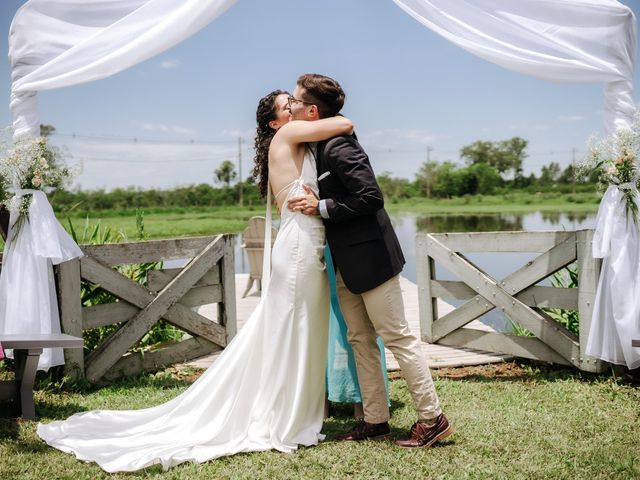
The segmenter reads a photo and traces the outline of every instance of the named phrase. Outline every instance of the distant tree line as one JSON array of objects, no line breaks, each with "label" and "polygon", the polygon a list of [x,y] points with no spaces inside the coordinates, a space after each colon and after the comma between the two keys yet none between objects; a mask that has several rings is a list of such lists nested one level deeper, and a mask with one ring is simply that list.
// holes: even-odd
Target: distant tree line
[{"label": "distant tree line", "polygon": [[[166,190],[158,189],[144,189],[135,187],[117,188],[108,192],[103,189],[91,190],[58,191],[53,194],[52,204],[56,211],[75,212],[82,212],[102,210],[145,208],[203,207],[237,205],[239,201],[239,183],[229,187],[218,188],[205,183]],[[246,181],[243,185],[243,202],[244,206],[259,205],[263,203],[256,185]]]},{"label": "distant tree line", "polygon": [[[447,198],[472,195],[487,195],[507,193],[516,190],[534,192],[554,190],[560,192],[569,192],[573,190],[592,191],[597,180],[597,174],[576,174],[572,165],[562,169],[558,163],[552,162],[542,167],[539,175],[532,173],[526,177],[522,172],[527,155],[528,142],[520,137],[502,141],[477,141],[461,148],[459,163],[450,160],[442,162],[429,161],[422,164],[416,174],[414,180],[394,177],[390,172],[382,172],[377,178],[385,197],[393,201],[405,198],[425,197],[430,198]],[[119,188],[107,192],[103,189],[88,191],[80,190],[70,191],[60,190],[54,193],[53,206],[59,211],[86,211],[143,208],[159,208],[237,205],[242,191],[243,205],[258,205],[263,203],[253,179],[249,177],[243,182],[232,183],[237,177],[234,163],[226,159],[213,171],[212,184],[203,183],[166,190],[161,189]]]},{"label": "distant tree line", "polygon": [[516,190],[535,192],[554,188],[560,191],[585,190],[579,186],[588,185],[590,190],[599,178],[596,172],[591,174],[577,173],[573,165],[569,165],[563,170],[558,163],[552,162],[542,167],[539,177],[532,173],[526,177],[523,173],[523,165],[527,156],[526,149],[529,142],[519,137],[514,137],[508,140],[495,142],[477,141],[460,149],[460,159],[464,163],[458,164],[451,161],[437,162],[431,161],[423,163],[416,174],[414,181],[393,177],[389,171],[377,176],[380,187],[387,198],[396,199],[416,197],[439,198],[448,198],[467,195],[491,195]]}]

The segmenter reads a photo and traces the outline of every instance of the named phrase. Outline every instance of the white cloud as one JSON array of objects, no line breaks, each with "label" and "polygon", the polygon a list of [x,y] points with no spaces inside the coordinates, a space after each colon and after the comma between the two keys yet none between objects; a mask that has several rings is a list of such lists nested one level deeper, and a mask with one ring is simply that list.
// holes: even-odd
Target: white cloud
[{"label": "white cloud", "polygon": [[179,60],[175,59],[169,59],[161,62],[159,66],[163,69],[174,69],[178,67],[181,63]]},{"label": "white cloud", "polygon": [[253,129],[247,129],[243,130],[237,129],[224,129],[219,133],[223,137],[227,137],[236,139],[241,136],[245,142],[249,140],[254,138],[257,130]]},{"label": "white cloud", "polygon": [[176,125],[172,125],[157,123],[145,123],[140,126],[145,130],[151,132],[174,133],[184,135],[194,135],[197,131],[189,128]]},{"label": "white cloud", "polygon": [[[66,139],[60,141],[71,155],[70,165],[82,163],[82,172],[75,180],[74,185],[79,185],[84,189],[106,188],[108,190],[119,187],[137,186],[145,188],[171,188],[182,185],[213,182],[213,170],[224,160],[237,160],[237,146],[231,143],[211,144],[192,144],[183,141],[154,143],[146,142],[99,140],[77,138],[72,140]],[[247,152],[243,157],[243,176],[249,172],[251,161]]]},{"label": "white cloud", "polygon": [[511,124],[508,128],[513,131],[527,132],[531,130],[547,130],[551,127],[547,124],[543,124],[539,123],[540,124]]},{"label": "white cloud", "polygon": [[414,147],[417,145],[426,145],[432,143],[441,137],[431,132],[418,129],[409,129],[405,130],[399,129],[378,129],[359,133],[359,138],[362,143],[378,148],[392,148],[409,144]]},{"label": "white cloud", "polygon": [[561,122],[573,122],[582,121],[586,118],[582,115],[561,115],[557,117],[557,120]]}]

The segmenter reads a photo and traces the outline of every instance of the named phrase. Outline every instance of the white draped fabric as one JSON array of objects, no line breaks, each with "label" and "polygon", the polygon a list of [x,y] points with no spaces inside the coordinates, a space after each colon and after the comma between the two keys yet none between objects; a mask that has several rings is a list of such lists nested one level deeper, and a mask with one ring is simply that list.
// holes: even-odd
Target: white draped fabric
[{"label": "white draped fabric", "polygon": [[[635,49],[635,21],[631,9],[613,0],[393,0],[397,5],[426,26],[463,48],[502,67],[545,79],[572,82],[600,82],[605,84],[606,125],[610,128],[628,124],[633,109],[632,78]],[[160,53],[195,33],[226,11],[236,0],[29,0],[17,13],[11,26],[9,55],[12,68],[12,87],[11,100],[16,136],[37,133],[38,125],[36,91],[68,86],[99,79],[115,74]]]},{"label": "white draped fabric", "polygon": [[14,119],[15,136],[38,135],[39,129],[36,92],[73,85],[100,79],[113,75],[150,58],[181,42],[207,25],[230,7],[236,0],[30,0],[17,11],[11,26],[9,40],[9,58],[12,69],[11,107]]},{"label": "white draped fabric", "polygon": [[[20,190],[16,192],[18,199],[27,194],[33,195],[29,213],[29,221],[24,223],[14,241],[15,231],[13,227],[17,216],[12,212],[6,245],[3,255],[3,263],[0,275],[0,334],[13,334],[32,333],[39,334],[60,333],[60,323],[52,265],[60,263],[83,255],[80,249],[58,222],[45,194],[37,190]],[[39,360],[38,369],[47,371],[51,366],[62,365],[64,361],[62,349],[45,349]],[[7,356],[12,357],[12,351],[7,350]]]},{"label": "white draped fabric", "polygon": [[636,43],[636,24],[632,9],[613,0],[395,0],[397,5],[421,23],[455,44],[484,59],[511,70],[547,80],[578,83],[585,82],[597,82],[605,84],[605,125],[611,132],[617,127],[629,125],[635,106],[633,100],[633,71]]},{"label": "white draped fabric", "polygon": [[[604,258],[598,286],[591,328],[586,348],[586,354],[615,364],[624,365],[631,369],[640,367],[640,349],[631,347],[631,339],[640,338],[640,282],[640,239],[638,228],[627,214],[622,192],[617,186],[608,188],[600,205],[593,242],[593,254],[595,258]],[[635,191],[636,203],[640,204],[640,195]]]}]

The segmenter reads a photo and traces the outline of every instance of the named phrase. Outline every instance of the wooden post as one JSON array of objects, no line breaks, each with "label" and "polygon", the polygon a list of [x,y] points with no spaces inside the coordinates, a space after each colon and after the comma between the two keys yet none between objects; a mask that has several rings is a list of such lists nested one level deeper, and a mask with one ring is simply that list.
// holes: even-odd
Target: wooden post
[{"label": "wooden post", "polygon": [[435,263],[428,253],[428,246],[429,236],[424,234],[418,234],[416,237],[416,261],[418,292],[419,311],[421,335],[422,341],[433,343],[433,333],[432,331],[433,323],[437,318],[437,299],[432,296],[431,280],[435,278]]},{"label": "wooden post", "polygon": [[221,264],[220,273],[222,282],[223,296],[223,301],[218,304],[218,318],[221,325],[225,327],[227,335],[227,343],[230,342],[237,332],[236,300],[235,283],[235,266],[234,251],[235,235],[224,235],[224,254],[221,260]]},{"label": "wooden post", "polygon": [[4,206],[0,205],[0,235],[5,241],[7,237],[10,216],[9,212]]},{"label": "wooden post", "polygon": [[[61,263],[58,267],[58,299],[62,333],[78,337],[83,338],[82,308],[81,301],[81,288],[80,265],[79,259],[75,259]],[[84,377],[84,356],[83,349],[65,349],[64,353],[65,357],[65,364],[64,371],[66,375],[76,380]]]},{"label": "wooden post", "polygon": [[586,355],[585,351],[593,314],[594,304],[601,264],[601,260],[593,258],[592,251],[593,230],[578,230],[576,234],[578,282],[579,339],[580,347],[580,357],[578,362],[574,362],[581,370],[598,373],[605,370],[607,363]]}]

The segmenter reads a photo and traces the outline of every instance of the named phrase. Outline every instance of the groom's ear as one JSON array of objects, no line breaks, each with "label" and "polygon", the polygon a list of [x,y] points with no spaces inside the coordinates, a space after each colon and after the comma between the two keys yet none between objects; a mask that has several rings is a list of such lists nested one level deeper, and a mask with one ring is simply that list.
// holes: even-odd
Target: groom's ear
[{"label": "groom's ear", "polygon": [[307,113],[311,120],[316,120],[320,119],[319,111],[317,105],[313,104],[312,104],[309,109]]}]

